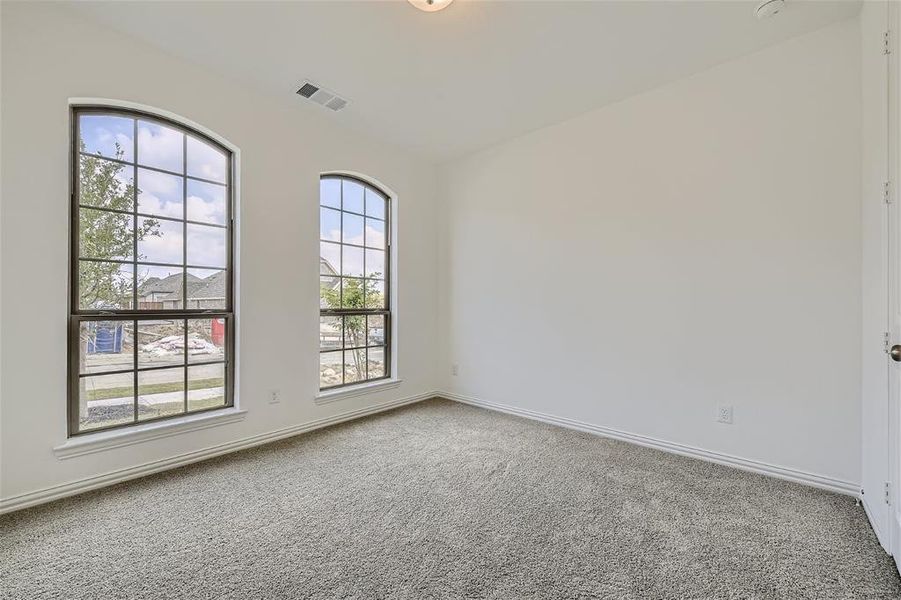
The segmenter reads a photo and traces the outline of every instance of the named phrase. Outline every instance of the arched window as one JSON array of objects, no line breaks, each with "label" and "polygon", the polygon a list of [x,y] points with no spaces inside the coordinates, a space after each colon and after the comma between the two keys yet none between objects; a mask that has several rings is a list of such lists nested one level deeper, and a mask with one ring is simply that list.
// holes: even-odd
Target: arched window
[{"label": "arched window", "polygon": [[73,107],[70,307],[69,344],[69,435],[121,427],[233,405],[234,364],[232,153],[220,143],[185,125],[143,112],[100,106]]},{"label": "arched window", "polygon": [[391,325],[390,284],[390,221],[391,205],[389,196],[369,183],[349,176],[337,175],[323,175],[320,185],[320,389],[325,390],[390,377]]}]

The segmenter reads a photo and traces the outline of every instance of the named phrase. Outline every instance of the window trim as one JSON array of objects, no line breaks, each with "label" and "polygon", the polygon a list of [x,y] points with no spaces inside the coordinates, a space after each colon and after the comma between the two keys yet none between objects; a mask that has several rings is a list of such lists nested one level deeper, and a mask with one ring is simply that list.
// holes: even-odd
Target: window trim
[{"label": "window trim", "polygon": [[403,379],[396,378],[379,378],[379,379],[353,383],[342,387],[335,387],[327,388],[314,396],[314,403],[321,405],[378,392],[382,392],[399,387],[403,383]]},{"label": "window trim", "polygon": [[[69,252],[67,354],[67,439],[138,428],[198,415],[210,416],[217,411],[232,412],[238,409],[236,394],[237,372],[236,282],[238,169],[239,149],[216,134],[176,114],[131,102],[88,98],[69,98]],[[135,119],[134,163],[100,157],[129,166],[184,177],[185,187],[190,179],[224,186],[226,190],[226,225],[196,223],[226,229],[226,300],[224,309],[187,309],[187,290],[185,282],[189,268],[214,268],[189,264],[186,250],[187,238],[183,231],[183,264],[151,262],[141,263],[152,266],[171,266],[183,269],[183,302],[186,308],[141,310],[134,303],[132,309],[112,309],[108,310],[82,309],[79,305],[79,210],[84,207],[79,201],[80,153],[79,116],[87,114],[121,116]],[[187,398],[188,368],[200,364],[223,364],[225,375],[225,405],[140,420],[125,423],[79,431],[79,354],[80,324],[85,321],[116,321],[166,319],[174,317],[186,320],[224,318],[226,323],[226,357],[220,361],[192,363],[185,352],[185,393]],[[227,171],[224,183],[187,175],[187,154],[183,155],[184,173],[180,174],[154,167],[137,164],[137,119],[155,123],[195,137],[225,153]],[[140,217],[136,194],[133,211],[110,211]],[[141,371],[135,362],[129,372],[135,373],[134,392],[137,399],[137,374]],[[136,248],[131,261],[105,261],[138,265]],[[195,222],[187,219],[167,219],[183,224],[184,228]],[[137,287],[133,291],[133,304],[137,298]],[[166,219],[152,214],[153,219]],[[187,197],[182,199],[187,208]]]},{"label": "window trim", "polygon": [[236,407],[218,408],[213,411],[200,411],[172,416],[168,419],[146,421],[124,428],[111,428],[87,432],[70,438],[52,449],[58,460],[64,460],[98,452],[107,451],[126,446],[142,443],[195,431],[236,423],[245,419],[247,412]]},{"label": "window trim", "polygon": [[[381,377],[340,384],[323,388],[317,383],[317,391],[314,399],[319,403],[350,397],[398,385],[402,381],[398,377],[395,359],[396,306],[395,299],[396,288],[395,273],[395,241],[396,197],[386,186],[364,175],[345,171],[328,171],[320,174],[319,182],[328,179],[346,180],[358,183],[365,188],[371,188],[385,199],[385,241],[384,308],[372,309],[323,309],[320,304],[320,319],[324,316],[349,316],[382,315],[385,320],[384,332],[385,340],[383,344],[372,348],[384,348],[384,366],[385,374]],[[331,352],[342,352],[347,350],[342,340],[341,350],[322,350],[317,343],[317,361],[321,360],[321,354]],[[366,217],[364,205],[363,215],[350,211],[345,211],[343,207],[343,189],[341,209],[324,207],[341,212]],[[316,207],[320,219],[323,206],[320,191]],[[332,241],[341,249],[346,245],[354,248],[359,246]],[[338,279],[344,279],[339,265]],[[365,271],[362,277],[348,277],[366,280]],[[317,277],[321,280],[322,274],[318,272]],[[324,240],[318,239],[320,245]]]}]

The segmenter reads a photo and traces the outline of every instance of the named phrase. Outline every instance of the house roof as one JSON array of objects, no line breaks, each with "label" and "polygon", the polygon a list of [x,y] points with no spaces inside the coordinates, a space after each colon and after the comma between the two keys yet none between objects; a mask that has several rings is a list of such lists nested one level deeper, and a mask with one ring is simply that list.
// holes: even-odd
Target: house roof
[{"label": "house roof", "polygon": [[[180,293],[182,285],[182,275],[177,273],[163,278],[151,277],[144,281],[138,288],[138,292],[139,296],[145,296],[154,293]],[[187,276],[189,284],[194,280],[200,279],[189,273]]]},{"label": "house roof", "polygon": [[[226,270],[221,270],[205,278],[200,278],[190,273],[187,274],[188,298],[199,299],[224,298],[226,294]],[[162,278],[152,277],[146,280],[138,289],[139,296],[146,296],[156,293],[159,300],[171,300],[180,299],[182,295],[182,274],[175,274]]]},{"label": "house roof", "polygon": [[196,278],[193,282],[189,280],[188,285],[188,298],[199,299],[224,298],[226,295],[226,288],[227,272],[223,270],[203,279]]}]

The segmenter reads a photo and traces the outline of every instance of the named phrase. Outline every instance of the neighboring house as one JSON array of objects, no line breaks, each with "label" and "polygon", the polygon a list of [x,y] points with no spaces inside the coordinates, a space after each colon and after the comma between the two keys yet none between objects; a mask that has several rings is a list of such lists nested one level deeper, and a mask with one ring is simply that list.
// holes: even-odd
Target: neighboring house
[{"label": "neighboring house", "polygon": [[[163,278],[150,277],[138,286],[138,309],[154,309],[177,308],[176,301],[180,299],[183,282],[183,276],[180,272]],[[193,279],[199,279],[188,273],[189,282]]]},{"label": "neighboring house", "polygon": [[337,276],[338,274],[337,270],[333,267],[327,259],[320,257],[320,275],[330,276]]},{"label": "neighboring house", "polygon": [[[334,268],[328,260],[323,257],[320,257],[320,289],[326,289],[337,290],[340,285],[340,279],[338,275],[338,270]],[[321,299],[320,306],[324,307]]]},{"label": "neighboring house", "polygon": [[[342,330],[340,327],[336,328],[333,320],[326,320],[320,319],[320,348],[330,348],[341,347]],[[335,290],[340,286],[340,280],[338,276],[338,271],[330,263],[326,258],[320,256],[320,275],[325,277],[332,276],[331,278],[320,278],[320,284],[321,288]],[[322,299],[319,306],[324,307]]]},{"label": "neighboring house", "polygon": [[[340,326],[336,326],[336,320],[320,318],[320,348],[325,349],[329,349],[340,348],[342,344],[342,330]],[[327,289],[336,290],[340,285],[340,280],[337,269],[334,268],[327,259],[320,257],[320,283],[321,289]],[[372,327],[369,335],[378,336],[383,339],[385,329]],[[321,299],[320,306],[325,307]]]},{"label": "neighboring house", "polygon": [[[152,277],[143,282],[138,289],[138,306],[142,309],[169,309],[180,308],[182,293],[183,278],[181,274],[175,274],[162,278]],[[225,308],[226,274],[224,270],[202,279],[189,273],[186,277],[187,281],[187,308]]]}]

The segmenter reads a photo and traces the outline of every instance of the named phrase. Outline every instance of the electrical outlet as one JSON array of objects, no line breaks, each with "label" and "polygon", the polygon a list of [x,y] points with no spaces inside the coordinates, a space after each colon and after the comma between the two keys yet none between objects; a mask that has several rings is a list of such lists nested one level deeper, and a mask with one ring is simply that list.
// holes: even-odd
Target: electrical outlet
[{"label": "electrical outlet", "polygon": [[269,403],[272,404],[276,404],[280,403],[280,391],[276,390],[273,390],[270,395]]},{"label": "electrical outlet", "polygon": [[457,376],[459,373],[459,365],[455,363],[455,364],[452,365],[452,370],[451,368],[452,374],[453,376]]},{"label": "electrical outlet", "polygon": [[717,410],[716,420],[721,423],[728,424],[733,424],[733,407],[729,405],[720,405]]}]

